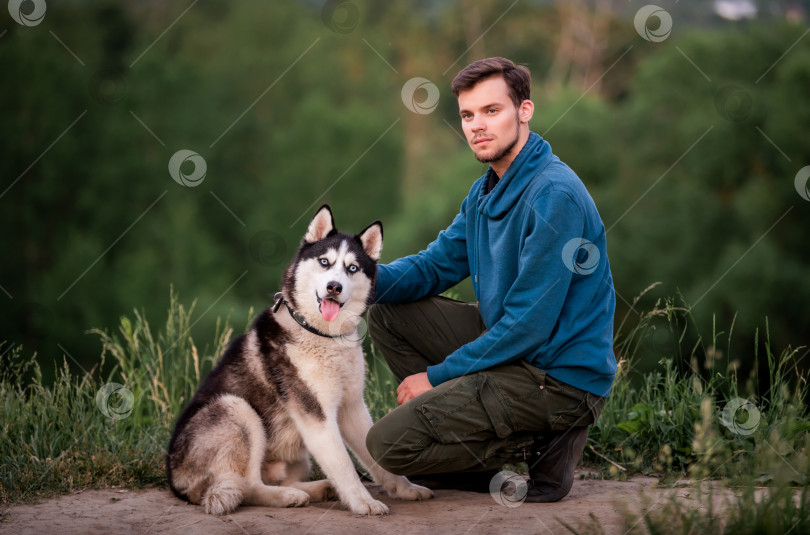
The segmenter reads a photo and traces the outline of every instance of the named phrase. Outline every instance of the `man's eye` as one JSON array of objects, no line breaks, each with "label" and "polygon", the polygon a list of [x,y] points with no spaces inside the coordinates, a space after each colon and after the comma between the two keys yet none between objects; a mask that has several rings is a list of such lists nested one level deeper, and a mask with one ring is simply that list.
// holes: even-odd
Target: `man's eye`
[{"label": "man's eye", "polygon": [[359,267],[353,264],[348,267],[348,271],[351,273],[353,273],[357,272],[358,268]]},{"label": "man's eye", "polygon": [[320,264],[324,266],[328,266],[329,264],[328,260],[324,258],[321,258],[320,260]]}]

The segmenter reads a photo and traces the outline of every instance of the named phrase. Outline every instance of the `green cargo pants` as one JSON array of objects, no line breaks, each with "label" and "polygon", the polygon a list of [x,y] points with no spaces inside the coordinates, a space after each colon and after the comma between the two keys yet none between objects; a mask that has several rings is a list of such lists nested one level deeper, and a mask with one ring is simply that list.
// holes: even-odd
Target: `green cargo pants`
[{"label": "green cargo pants", "polygon": [[[541,433],[591,425],[597,420],[605,399],[554,379],[538,368],[521,360],[456,378],[441,384],[398,407],[374,424],[367,436],[367,446],[375,461],[392,473],[403,475],[418,475],[448,472],[471,472],[498,469],[505,463],[526,460],[535,436]],[[398,381],[440,362],[457,348],[481,335],[485,328],[476,305],[441,297],[434,297],[412,303],[375,305],[370,308],[368,316],[369,332],[376,347],[380,350]]]}]

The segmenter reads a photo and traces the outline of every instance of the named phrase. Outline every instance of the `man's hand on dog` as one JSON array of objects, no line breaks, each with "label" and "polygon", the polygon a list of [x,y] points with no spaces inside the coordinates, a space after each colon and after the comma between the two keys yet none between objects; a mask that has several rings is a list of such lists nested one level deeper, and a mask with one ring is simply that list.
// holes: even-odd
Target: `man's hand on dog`
[{"label": "man's hand on dog", "polygon": [[406,377],[398,387],[397,390],[397,402],[400,406],[413,398],[433,388],[429,380],[426,372],[422,372]]}]

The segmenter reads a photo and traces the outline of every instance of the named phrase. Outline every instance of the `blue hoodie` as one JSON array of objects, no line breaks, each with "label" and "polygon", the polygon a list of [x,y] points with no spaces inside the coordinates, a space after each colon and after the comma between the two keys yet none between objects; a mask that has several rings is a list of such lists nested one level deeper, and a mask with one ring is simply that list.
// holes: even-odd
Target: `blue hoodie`
[{"label": "blue hoodie", "polygon": [[608,396],[616,373],[616,363],[612,348],[615,295],[607,254],[605,229],[591,196],[575,173],[552,153],[549,143],[533,132],[520,152],[490,193],[486,188],[489,172],[475,182],[452,223],[425,250],[379,267],[375,301],[382,303],[410,302],[437,295],[471,275],[486,333],[447,356],[442,363],[427,368],[428,378],[433,387],[453,378],[522,359],[543,370],[553,378],[600,396]]}]

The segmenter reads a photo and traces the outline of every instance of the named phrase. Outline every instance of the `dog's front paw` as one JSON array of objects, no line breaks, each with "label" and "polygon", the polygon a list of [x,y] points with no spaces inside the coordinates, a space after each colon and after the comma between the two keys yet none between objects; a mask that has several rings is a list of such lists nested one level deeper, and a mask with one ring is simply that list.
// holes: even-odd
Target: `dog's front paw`
[{"label": "dog's front paw", "polygon": [[357,501],[349,506],[350,510],[355,514],[371,516],[380,516],[389,514],[389,510],[387,505],[379,501],[374,499],[369,496],[369,497]]}]

